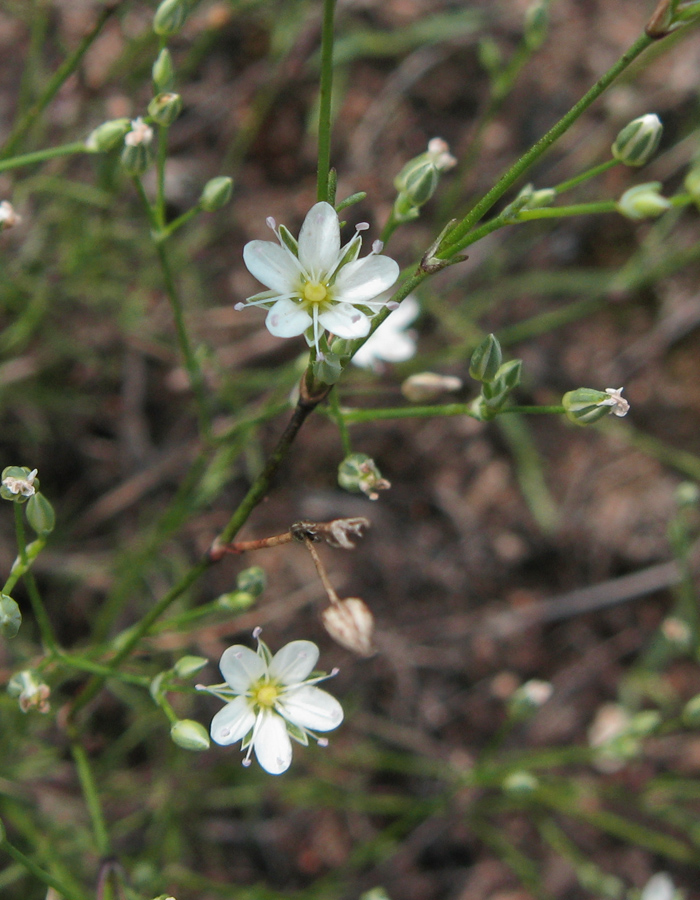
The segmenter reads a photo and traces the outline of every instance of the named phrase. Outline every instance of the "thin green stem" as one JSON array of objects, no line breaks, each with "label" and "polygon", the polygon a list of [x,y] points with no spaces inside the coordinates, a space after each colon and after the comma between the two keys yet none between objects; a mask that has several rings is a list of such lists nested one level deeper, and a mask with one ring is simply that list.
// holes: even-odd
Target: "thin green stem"
[{"label": "thin green stem", "polygon": [[92,824],[97,850],[100,856],[104,858],[110,855],[110,841],[97,787],[87,754],[81,743],[74,736],[71,740],[71,751]]},{"label": "thin green stem", "polygon": [[56,652],[58,644],[51,622],[45,607],[40,593],[32,572],[29,570],[24,573],[23,579],[26,586],[35,619],[45,648],[52,654]]},{"label": "thin green stem", "polygon": [[82,153],[87,153],[91,152],[86,146],[84,142],[74,142],[67,144],[58,146],[25,154],[0,161],[0,173],[9,170],[31,165],[55,158]]},{"label": "thin green stem", "polygon": [[26,534],[24,525],[22,504],[13,502],[16,537],[19,558],[22,566],[25,568],[28,566],[28,562],[26,550],[27,541],[26,540]]},{"label": "thin green stem", "polygon": [[166,219],[165,202],[165,168],[167,153],[168,127],[163,126],[158,126],[158,145],[156,163],[157,177],[156,200],[154,212],[154,216],[160,231],[164,228]]},{"label": "thin green stem", "polygon": [[328,201],[328,179],[330,166],[331,121],[332,105],[333,59],[335,0],[324,0],[323,7],[323,17],[321,43],[321,62],[319,112],[318,139],[317,194],[317,201]]},{"label": "thin green stem", "polygon": [[349,431],[346,424],[343,411],[340,406],[337,387],[334,387],[329,396],[329,403],[332,415],[338,427],[345,457],[352,453],[352,449]]},{"label": "thin green stem", "polygon": [[553,190],[559,195],[576,187],[580,184],[609,170],[620,163],[618,159],[612,158],[574,177],[555,186]]},{"label": "thin green stem", "polygon": [[12,155],[19,144],[32,127],[35,122],[56,95],[62,86],[78,67],[85,54],[98,36],[108,20],[120,6],[121,2],[108,3],[102,10],[92,30],[86,35],[73,53],[68,57],[51,78],[43,93],[27,112],[20,119],[13,128],[7,141],[0,154],[0,159],[6,159]]},{"label": "thin green stem", "polygon": [[654,42],[645,33],[627,51],[565,115],[512,166],[505,172],[496,184],[448,234],[438,255],[441,259],[449,259],[466,246],[465,238],[472,229],[506,192],[574,123],[583,113],[642,52]]},{"label": "thin green stem", "polygon": [[158,234],[158,241],[164,241],[202,211],[201,207],[197,204],[175,219],[168,224],[162,226]]},{"label": "thin green stem", "polygon": [[511,221],[522,222],[543,219],[549,219],[570,217],[589,214],[599,214],[617,211],[616,202],[612,200],[558,207],[547,207],[536,209],[525,209],[512,214]]},{"label": "thin green stem", "polygon": [[87,672],[91,674],[103,676],[107,678],[114,678],[125,683],[134,685],[143,688],[147,690],[151,683],[151,678],[124,672],[117,671],[109,666],[98,664],[77,656],[66,653],[62,651],[57,651],[54,656],[60,663],[80,671]]},{"label": "thin green stem", "polygon": [[[437,406],[421,406],[390,408],[362,409],[353,409],[343,408],[342,412],[345,423],[349,425],[358,423],[382,420],[413,418],[426,418],[460,416],[467,416],[478,419],[480,418],[474,411],[471,404],[445,404]],[[566,410],[561,406],[516,406],[506,407],[497,411],[497,415],[509,413],[550,414],[563,414]]]},{"label": "thin green stem", "polygon": [[0,850],[4,851],[16,862],[22,866],[38,880],[55,891],[65,900],[88,900],[87,894],[80,891],[75,890],[44,870],[31,859],[11,844],[8,840],[4,839],[0,844]]}]

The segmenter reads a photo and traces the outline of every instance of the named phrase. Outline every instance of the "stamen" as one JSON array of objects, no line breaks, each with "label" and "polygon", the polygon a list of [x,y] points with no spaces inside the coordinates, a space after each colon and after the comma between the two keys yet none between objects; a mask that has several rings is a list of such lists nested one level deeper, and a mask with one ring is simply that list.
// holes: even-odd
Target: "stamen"
[{"label": "stamen", "polygon": [[383,242],[379,240],[375,240],[372,245],[372,254],[380,254],[384,246]]},{"label": "stamen", "polygon": [[234,310],[239,311],[245,308],[247,304],[243,302],[239,302],[234,305]]},{"label": "stamen", "polygon": [[326,738],[318,738],[317,740],[318,746],[323,747],[327,747],[329,744],[329,740]]},{"label": "stamen", "polygon": [[246,768],[250,766],[252,761],[251,760],[247,755],[242,761],[242,766]]},{"label": "stamen", "polygon": [[387,308],[393,311],[394,310],[398,308],[400,304],[398,302],[394,301],[390,301],[386,304],[386,308]]},{"label": "stamen", "polygon": [[266,218],[266,224],[272,231],[276,233],[276,220],[271,216]]},{"label": "stamen", "polygon": [[257,640],[262,632],[262,627],[257,625],[254,629],[253,634],[253,638]]},{"label": "stamen", "polygon": [[356,232],[359,232],[367,230],[370,228],[370,224],[366,222],[360,222],[355,226]]}]

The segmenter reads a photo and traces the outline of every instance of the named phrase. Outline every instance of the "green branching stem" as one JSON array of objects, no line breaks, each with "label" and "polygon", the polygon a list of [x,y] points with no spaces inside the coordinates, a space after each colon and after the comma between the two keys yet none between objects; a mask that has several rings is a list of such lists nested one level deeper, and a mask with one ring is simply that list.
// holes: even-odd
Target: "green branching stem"
[{"label": "green branching stem", "polygon": [[85,749],[75,736],[71,734],[71,752],[75,763],[78,776],[91,820],[97,850],[100,856],[104,858],[110,855],[110,841],[95,778]]},{"label": "green branching stem", "polygon": [[0,842],[0,850],[5,853],[25,869],[39,881],[56,892],[61,897],[65,900],[89,900],[88,895],[66,884],[41,868],[30,858],[5,839]]},{"label": "green branching stem", "polygon": [[330,167],[331,121],[332,109],[333,55],[335,0],[324,0],[323,9],[319,111],[317,185],[317,201],[328,201],[328,178]]},{"label": "green branching stem", "polygon": [[621,164],[617,159],[612,158],[574,177],[554,186],[553,190],[559,195],[572,189],[583,183],[608,171],[615,166]]},{"label": "green branching stem", "polygon": [[[342,408],[343,420],[348,425],[374,421],[413,418],[425,418],[467,416],[477,419],[481,419],[479,415],[475,412],[471,403],[467,404],[454,403],[434,406],[413,406],[390,408],[364,409],[354,409]],[[496,415],[511,413],[546,414],[565,414],[564,406],[513,406],[505,407],[497,411]]]},{"label": "green branching stem", "polygon": [[567,113],[514,164],[504,174],[494,186],[448,234],[438,255],[442,259],[450,259],[468,244],[467,237],[472,229],[518,179],[542,157],[545,153],[574,123],[583,113],[635,59],[654,42],[644,33],[629,49]]},{"label": "green branching stem", "polygon": [[49,81],[43,93],[25,114],[21,117],[12,130],[6,144],[0,152],[0,159],[6,159],[12,155],[17,147],[44,110],[49,104],[69,77],[76,71],[85,54],[98,36],[106,23],[121,4],[121,0],[115,2],[107,3],[99,15],[93,28],[83,39],[74,52],[68,56]]},{"label": "green branching stem", "polygon": [[10,170],[43,162],[51,159],[65,156],[92,152],[86,146],[84,142],[80,141],[66,144],[13,157],[0,161],[0,173]]}]

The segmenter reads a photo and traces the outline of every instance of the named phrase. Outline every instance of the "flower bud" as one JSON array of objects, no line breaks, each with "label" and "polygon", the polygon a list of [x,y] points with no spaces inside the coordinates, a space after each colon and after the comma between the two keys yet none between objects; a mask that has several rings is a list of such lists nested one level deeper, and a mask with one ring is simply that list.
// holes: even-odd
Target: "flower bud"
[{"label": "flower bud", "polygon": [[192,751],[203,751],[208,749],[210,745],[210,740],[209,735],[204,727],[198,722],[188,719],[176,721],[171,728],[170,734],[172,739],[175,744],[184,749]]},{"label": "flower bud", "polygon": [[131,122],[132,128],[124,137],[124,146],[121,156],[121,163],[130,175],[139,175],[146,171],[151,160],[151,145],[153,138],[153,130],[140,117]]},{"label": "flower bud", "polygon": [[160,93],[150,101],[148,108],[148,113],[157,124],[166,127],[170,126],[177,118],[182,110],[182,100],[179,94],[171,92]]},{"label": "flower bud", "polygon": [[645,737],[656,732],[662,722],[662,715],[656,710],[645,710],[634,715],[630,720],[628,728],[628,733],[637,737]]},{"label": "flower bud", "polygon": [[499,368],[493,381],[482,383],[481,393],[486,405],[494,409],[500,408],[512,390],[520,384],[522,369],[522,360],[516,359],[502,364]]},{"label": "flower bud", "polygon": [[250,593],[243,591],[234,591],[220,595],[215,601],[218,606],[228,611],[235,612],[240,612],[248,609],[255,603],[255,597]]},{"label": "flower bud", "polygon": [[243,591],[248,593],[255,597],[259,596],[263,592],[266,582],[266,576],[264,570],[260,567],[254,566],[246,569],[239,573],[236,579],[236,585],[239,591]]},{"label": "flower bud", "polygon": [[521,191],[515,201],[512,205],[514,209],[526,210],[543,208],[549,206],[556,197],[556,190],[552,188],[537,189],[531,184],[527,184]]},{"label": "flower bud", "polygon": [[663,127],[659,117],[655,114],[647,114],[633,120],[620,131],[611,148],[612,155],[619,161],[628,166],[643,166],[655,155],[662,137]]},{"label": "flower bud", "polygon": [[383,478],[374,461],[364,453],[355,453],[346,457],[339,466],[338,473],[338,482],[341,487],[350,492],[357,493],[363,493],[371,500],[379,499],[377,491],[390,488],[390,482]]},{"label": "flower bud", "polygon": [[32,528],[39,536],[44,537],[48,535],[54,530],[55,524],[55,513],[51,504],[45,496],[39,492],[37,492],[29,498],[26,509],[27,520]]},{"label": "flower bud", "polygon": [[38,678],[37,674],[31,670],[24,670],[12,676],[7,686],[7,690],[10,695],[18,698],[19,705],[22,712],[26,713],[33,708],[44,715],[51,709],[48,700],[50,693],[50,688]]},{"label": "flower bud", "polygon": [[13,207],[8,201],[2,201],[0,204],[0,231],[8,230],[18,224],[21,220],[20,216],[18,216]]},{"label": "flower bud", "polygon": [[38,469],[30,470],[26,467],[8,466],[2,471],[0,487],[0,497],[19,503],[24,503],[35,494],[40,482],[36,477]]},{"label": "flower bud", "polygon": [[175,77],[175,72],[171,54],[168,49],[164,47],[160,52],[153,65],[152,70],[152,80],[158,92],[166,92],[171,91],[174,85]]},{"label": "flower bud", "polygon": [[625,191],[616,204],[616,208],[621,214],[630,219],[636,221],[657,217],[670,208],[671,204],[668,199],[662,196],[659,192],[661,182],[651,182],[635,186]]},{"label": "flower bud", "polygon": [[412,206],[419,207],[425,204],[434,194],[439,182],[439,175],[438,170],[432,161],[424,153],[422,157],[418,157],[405,166],[396,178],[394,184],[400,195],[405,195]]},{"label": "flower bud", "polygon": [[532,51],[538,50],[542,45],[546,37],[549,23],[549,18],[547,4],[541,0],[535,0],[526,11],[524,27],[524,39],[526,47]]},{"label": "flower bud", "polygon": [[503,56],[497,43],[491,37],[485,37],[480,39],[477,46],[478,57],[480,63],[487,73],[493,76],[499,73],[503,66]]},{"label": "flower bud", "polygon": [[179,659],[173,668],[174,675],[179,678],[186,678],[195,674],[205,667],[209,663],[206,658],[188,655]]},{"label": "flower bud", "polygon": [[686,726],[693,728],[700,726],[700,695],[697,695],[687,702],[682,712],[682,720]]},{"label": "flower bud", "polygon": [[502,783],[503,789],[509,793],[519,795],[525,795],[532,794],[539,786],[539,782],[537,778],[529,772],[525,771],[516,771],[508,774],[504,779]]},{"label": "flower bud", "polygon": [[193,4],[193,0],[162,0],[156,11],[154,16],[153,27],[156,34],[167,37],[177,33],[182,27]]},{"label": "flower bud", "polygon": [[15,637],[19,630],[22,619],[21,613],[17,604],[11,597],[5,594],[0,594],[0,632],[8,639]]},{"label": "flower bud", "polygon": [[693,643],[693,635],[691,630],[687,623],[680,618],[669,616],[661,623],[660,630],[667,642],[680,650],[689,650]]},{"label": "flower bud", "polygon": [[373,652],[372,642],[374,627],[374,619],[369,607],[359,598],[350,597],[342,600],[338,603],[334,603],[322,612],[322,619],[325,629],[334,640],[342,646],[361,656],[370,656]]},{"label": "flower bud", "polygon": [[87,138],[85,142],[85,147],[92,152],[105,152],[111,150],[119,144],[130,129],[132,124],[128,118],[121,118],[106,122],[94,129]]},{"label": "flower bud", "polygon": [[509,699],[508,710],[510,716],[515,719],[520,720],[528,718],[550,699],[554,690],[551,683],[536,679],[532,679],[516,689]]},{"label": "flower bud", "polygon": [[202,209],[207,212],[212,212],[218,210],[228,203],[231,197],[233,186],[233,179],[227,176],[219,176],[208,181],[204,187],[200,197],[199,204]]},{"label": "flower bud", "polygon": [[499,341],[493,334],[489,334],[477,347],[472,354],[469,370],[470,376],[477,381],[488,382],[494,380],[502,363],[502,353]]},{"label": "flower bud", "polygon": [[420,403],[436,399],[444,393],[458,391],[464,386],[462,380],[453,376],[445,376],[430,372],[422,372],[409,376],[401,386],[401,392],[410,402]]},{"label": "flower bud", "polygon": [[623,388],[617,389],[607,389],[603,392],[588,388],[579,388],[565,394],[562,399],[562,404],[569,419],[577,424],[586,425],[597,421],[607,414],[614,414],[618,416],[625,416],[629,409],[629,403],[620,395]]}]

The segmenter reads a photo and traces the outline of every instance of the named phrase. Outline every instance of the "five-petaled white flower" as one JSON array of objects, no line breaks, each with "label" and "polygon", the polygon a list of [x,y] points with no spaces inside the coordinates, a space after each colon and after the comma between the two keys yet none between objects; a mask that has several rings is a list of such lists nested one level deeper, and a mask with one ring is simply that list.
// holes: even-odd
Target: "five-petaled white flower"
[{"label": "five-petaled white flower", "polygon": [[235,305],[238,310],[247,305],[269,309],[265,326],[276,337],[292,337],[305,333],[307,341],[321,355],[319,341],[323,328],[339,338],[352,339],[365,337],[370,329],[370,318],[386,304],[388,298],[379,300],[378,296],[394,284],[399,274],[399,266],[394,260],[380,254],[383,245],[376,240],[370,255],[358,260],[362,242],[360,232],[368,227],[365,222],[358,225],[355,236],[341,247],[339,218],[335,210],[328,202],[319,202],[314,205],[306,216],[297,241],[284,226],[277,227],[274,219],[268,218],[267,223],[277,237],[278,242],[255,240],[246,244],[243,251],[244,263],[252,275],[269,289]]},{"label": "five-petaled white flower", "polygon": [[292,757],[291,738],[306,746],[310,735],[323,747],[328,741],[317,736],[314,732],[328,732],[339,726],[343,719],[343,709],[335,698],[314,685],[330,676],[325,674],[309,677],[318,659],[319,649],[314,643],[304,640],[291,641],[272,656],[267,646],[258,638],[257,653],[243,645],[235,645],[224,651],[219,666],[227,683],[207,687],[198,685],[198,689],[208,691],[227,703],[213,718],[210,729],[212,740],[221,745],[229,745],[241,740],[243,750],[248,750],[242,764],[249,765],[252,749],[262,768],[271,774],[280,774],[288,770]]},{"label": "five-petaled white flower", "polygon": [[10,494],[27,497],[33,496],[36,492],[34,481],[39,470],[34,469],[25,477],[20,477],[6,476],[2,481],[2,485]]}]

